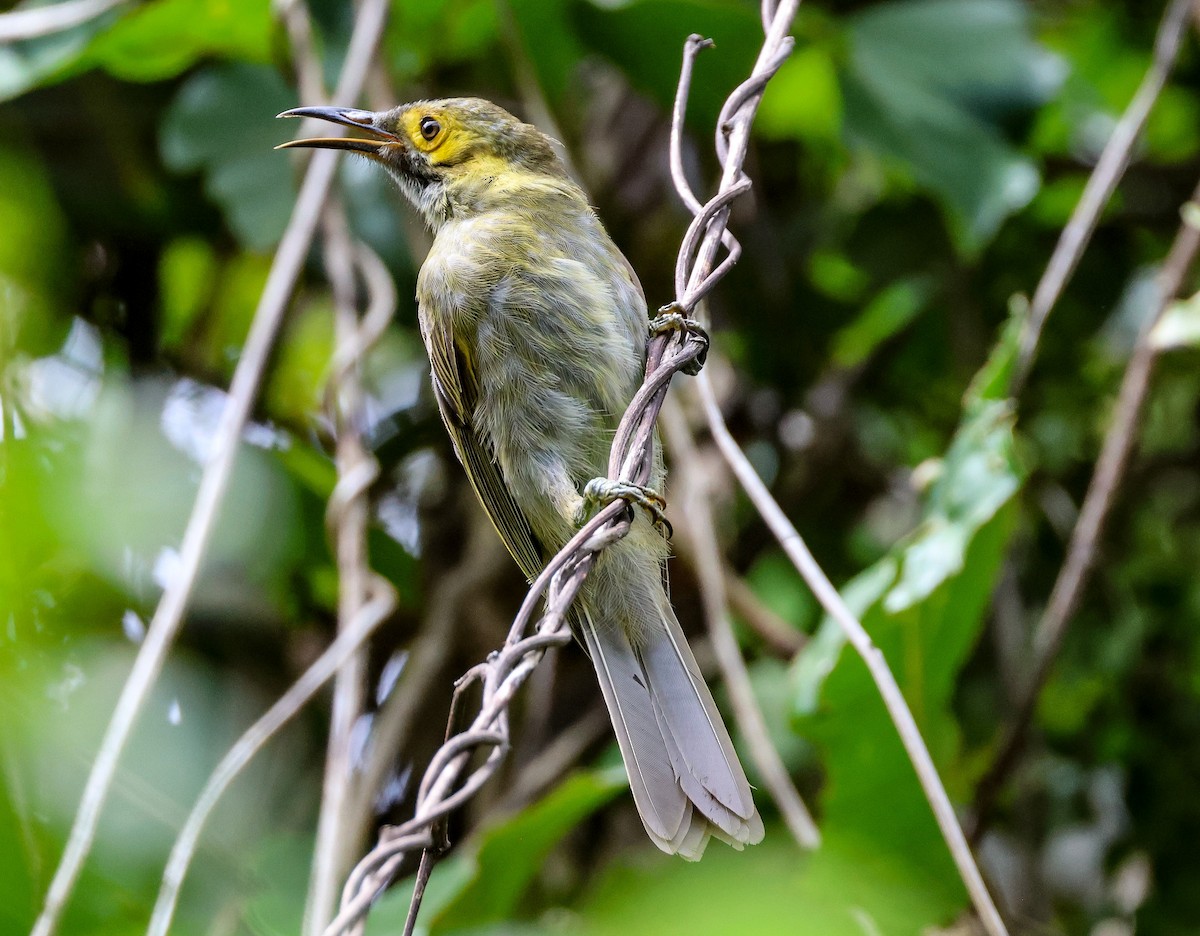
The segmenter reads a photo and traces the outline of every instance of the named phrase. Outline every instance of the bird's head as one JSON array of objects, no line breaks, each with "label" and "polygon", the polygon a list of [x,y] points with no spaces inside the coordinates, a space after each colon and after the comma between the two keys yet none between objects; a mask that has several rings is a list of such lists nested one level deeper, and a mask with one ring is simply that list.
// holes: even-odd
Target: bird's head
[{"label": "bird's head", "polygon": [[279,117],[313,117],[365,131],[373,138],[337,137],[302,139],[282,144],[279,148],[303,147],[336,149],[359,153],[383,165],[435,230],[453,211],[469,211],[487,201],[489,193],[508,188],[523,177],[540,177],[565,181],[567,174],[548,137],[491,102],[476,98],[454,98],[410,103],[381,113],[341,107],[301,107],[283,112]]}]

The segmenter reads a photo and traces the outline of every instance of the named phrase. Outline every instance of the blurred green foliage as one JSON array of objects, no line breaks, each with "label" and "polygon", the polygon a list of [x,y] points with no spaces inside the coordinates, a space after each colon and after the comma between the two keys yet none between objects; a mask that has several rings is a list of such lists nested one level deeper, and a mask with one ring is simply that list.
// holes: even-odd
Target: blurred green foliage
[{"label": "blurred green foliage", "polygon": [[[1030,383],[1019,400],[1006,399],[1019,317],[1099,152],[1149,63],[1159,5],[1005,0],[890,0],[801,7],[794,52],[764,96],[748,166],[756,188],[732,220],[746,255],[712,299],[715,347],[736,369],[726,402],[731,424],[773,490],[886,655],[957,804],[969,806],[1022,682],[1030,634],[1055,578],[1135,334],[1150,310],[1147,290],[1200,170],[1200,66],[1191,37],[1078,272],[1050,321]],[[28,931],[52,873],[110,708],[172,565],[226,387],[293,204],[300,164],[271,148],[295,130],[272,117],[300,102],[285,34],[266,0],[157,0],[123,6],[66,33],[0,46],[0,573],[0,933]],[[528,807],[502,812],[482,806],[450,829],[456,849],[435,870],[421,924],[426,932],[909,934],[952,927],[968,905],[914,775],[868,675],[743,499],[722,517],[729,560],[767,607],[810,638],[794,660],[775,660],[748,627],[739,630],[772,735],[821,821],[824,847],[801,855],[762,795],[768,841],[741,854],[715,845],[697,867],[663,858],[640,835],[609,746]],[[1163,353],[1125,486],[1021,762],[1005,787],[982,855],[1016,932],[1179,934],[1199,930],[1200,582],[1200,314],[1193,277],[1153,336]],[[169,844],[204,777],[230,743],[308,663],[335,627],[337,579],[322,516],[335,480],[323,398],[333,344],[332,303],[316,247],[284,327],[180,644],[140,724],[63,931],[72,934],[143,932]],[[698,61],[688,111],[687,172],[706,191],[717,173],[709,145],[723,98],[747,75],[762,37],[758,9],[744,0],[396,0],[380,53],[383,77],[364,106],[459,93],[479,93],[550,125],[656,304],[667,299],[676,246],[687,220],[670,187],[664,147],[684,37],[696,31],[717,41]],[[372,672],[420,633],[429,596],[455,567],[466,532],[463,486],[431,403],[411,292],[424,241],[381,173],[347,158],[338,178],[353,229],[388,262],[402,298],[396,322],[362,367],[368,391],[364,430],[385,471],[376,488],[371,560],[399,589],[402,607],[379,640]],[[303,911],[328,716],[326,701],[273,742],[218,810],[184,890],[176,932],[296,933]],[[380,821],[406,815],[428,750],[440,740],[451,679],[499,642],[521,588],[517,574],[484,596],[471,633],[457,634],[441,685],[398,763]],[[354,17],[350,4],[317,0],[310,6],[327,85],[335,83]],[[553,689],[552,731],[597,701],[589,681],[562,676]],[[408,903],[402,884],[372,914],[371,932],[398,932]],[[676,570],[676,600],[689,628],[698,622],[687,567]]]}]

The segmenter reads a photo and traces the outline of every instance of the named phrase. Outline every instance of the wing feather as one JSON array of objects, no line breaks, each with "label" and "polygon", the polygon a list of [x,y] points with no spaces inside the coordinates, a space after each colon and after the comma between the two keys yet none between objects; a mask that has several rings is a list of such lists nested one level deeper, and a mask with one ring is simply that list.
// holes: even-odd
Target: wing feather
[{"label": "wing feather", "polygon": [[434,389],[441,414],[457,455],[475,491],[502,540],[527,579],[531,580],[539,574],[544,564],[541,548],[525,516],[509,491],[488,444],[473,425],[472,417],[478,392],[478,385],[467,351],[456,342],[449,329],[425,321],[423,331],[431,362]]}]

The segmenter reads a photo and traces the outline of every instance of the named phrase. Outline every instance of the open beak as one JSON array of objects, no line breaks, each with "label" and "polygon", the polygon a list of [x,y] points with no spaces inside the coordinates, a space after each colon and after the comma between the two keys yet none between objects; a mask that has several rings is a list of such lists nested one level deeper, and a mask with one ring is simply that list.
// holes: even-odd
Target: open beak
[{"label": "open beak", "polygon": [[372,112],[351,108],[328,106],[311,106],[291,109],[280,113],[276,117],[311,117],[363,130],[380,138],[375,140],[349,137],[326,137],[294,140],[278,145],[276,149],[295,148],[299,147],[336,149],[357,152],[374,157],[380,156],[383,147],[403,142],[394,133],[380,128],[376,123],[382,115]]}]

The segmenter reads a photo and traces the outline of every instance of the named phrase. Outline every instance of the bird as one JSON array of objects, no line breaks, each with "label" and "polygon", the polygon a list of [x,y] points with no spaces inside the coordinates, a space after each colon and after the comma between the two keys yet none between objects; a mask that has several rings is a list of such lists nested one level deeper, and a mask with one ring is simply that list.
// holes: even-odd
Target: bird
[{"label": "bird", "polygon": [[[353,128],[366,134],[292,140],[279,147],[324,148],[358,154],[383,167],[428,226],[434,237],[415,284],[419,325],[431,364],[433,388],[440,414],[471,485],[519,568],[530,582],[584,522],[607,469],[608,452],[617,424],[644,378],[650,322],[644,293],[632,266],[615,245],[546,134],[486,99],[464,97],[419,101],[378,112],[338,106],[299,106],[278,116],[314,118]],[[761,841],[765,831],[738,755],[670,604],[665,577],[667,542],[649,513],[638,511],[627,536],[601,551],[568,616],[573,631],[594,665],[643,826],[652,842],[663,851],[697,861],[713,837],[738,849]],[[643,503],[657,502],[666,476],[658,453]]]}]

